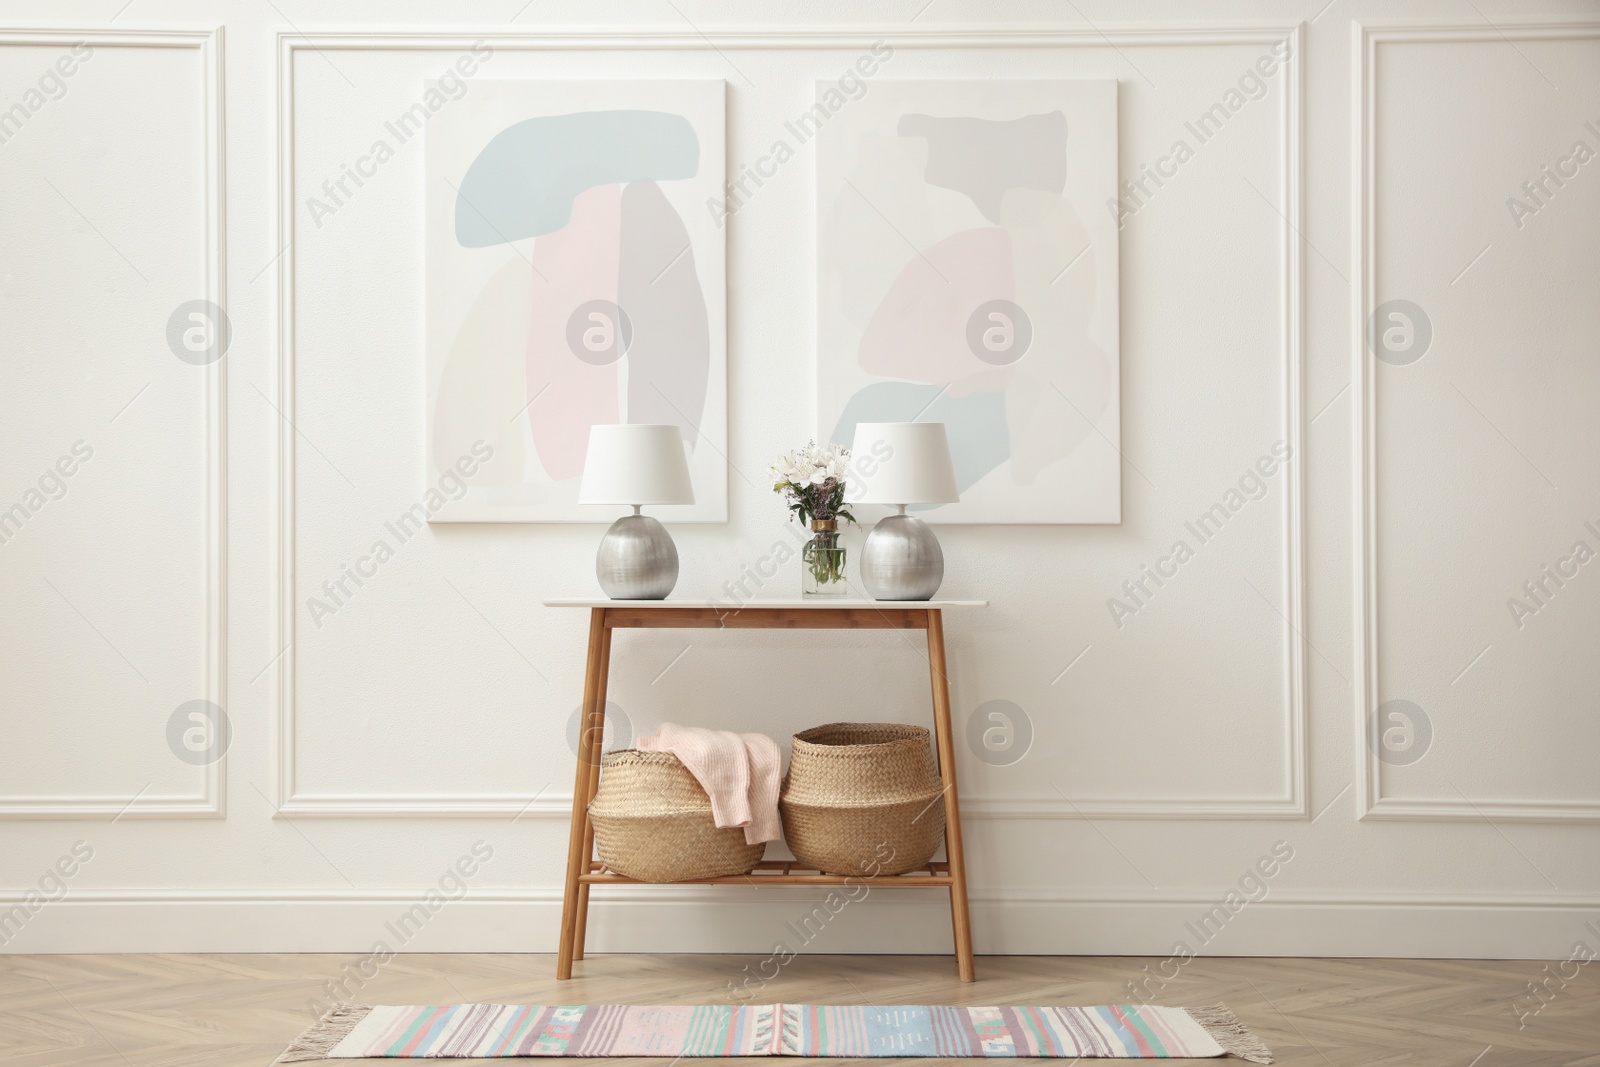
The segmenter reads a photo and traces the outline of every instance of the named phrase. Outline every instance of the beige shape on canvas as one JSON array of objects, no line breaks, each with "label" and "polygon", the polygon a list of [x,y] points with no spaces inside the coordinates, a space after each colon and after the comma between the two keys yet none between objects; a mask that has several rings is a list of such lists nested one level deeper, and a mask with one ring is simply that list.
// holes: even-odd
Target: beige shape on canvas
[{"label": "beige shape on canvas", "polygon": [[1002,223],[1011,235],[1017,304],[1027,312],[1034,332],[1029,350],[1017,364],[1005,396],[1010,437],[1010,473],[1013,484],[1030,485],[1042,469],[1075,451],[1094,430],[1112,395],[1115,369],[1103,351],[1089,339],[1088,332],[1096,307],[1095,257],[1088,231],[1075,209],[1057,193],[1012,188],[1002,197]]},{"label": "beige shape on canvas", "polygon": [[494,448],[494,461],[483,464],[473,478],[474,485],[518,483],[522,478],[523,460],[522,420],[515,417],[525,395],[525,354],[532,304],[528,263],[514,258],[493,275],[480,292],[452,344],[439,380],[433,414],[432,454],[437,470],[448,470],[480,440]]}]

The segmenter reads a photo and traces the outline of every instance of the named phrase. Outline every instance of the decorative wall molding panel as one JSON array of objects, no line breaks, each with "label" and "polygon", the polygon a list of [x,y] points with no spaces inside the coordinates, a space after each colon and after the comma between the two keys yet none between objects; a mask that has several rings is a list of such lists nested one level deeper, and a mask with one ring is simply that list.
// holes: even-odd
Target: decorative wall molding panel
[{"label": "decorative wall molding panel", "polygon": [[1304,287],[1302,276],[1303,23],[1285,26],[1109,28],[1064,31],[1056,28],[914,27],[899,26],[819,32],[812,30],[667,30],[657,33],[578,30],[563,33],[331,31],[280,32],[277,37],[278,104],[277,211],[277,309],[278,405],[284,416],[278,432],[278,647],[285,650],[277,664],[276,799],[281,815],[371,818],[441,816],[516,818],[566,816],[568,802],[557,796],[446,791],[305,793],[297,781],[296,569],[296,422],[295,57],[313,54],[330,63],[343,53],[400,52],[458,52],[484,40],[499,54],[508,52],[801,51],[865,48],[884,40],[897,49],[1072,49],[1199,48],[1293,42],[1278,108],[1279,143],[1275,195],[1282,205],[1278,247],[1279,371],[1283,381],[1277,431],[1292,449],[1279,516],[1283,569],[1273,610],[1283,618],[1281,763],[1273,769],[1289,782],[1286,793],[1263,796],[1254,794],[1137,799],[1055,795],[1020,799],[968,796],[963,809],[978,819],[1302,819],[1308,817],[1304,587],[1302,349]]},{"label": "decorative wall molding panel", "polygon": [[1450,796],[1402,798],[1383,794],[1383,763],[1367,735],[1380,701],[1379,679],[1382,666],[1378,617],[1382,592],[1378,580],[1378,462],[1376,357],[1369,352],[1365,327],[1378,305],[1376,268],[1380,239],[1377,214],[1377,112],[1382,88],[1377,69],[1381,49],[1394,45],[1501,45],[1516,48],[1519,42],[1600,40],[1600,23],[1563,22],[1503,24],[1441,23],[1433,24],[1353,24],[1351,121],[1352,263],[1352,378],[1357,399],[1353,456],[1356,634],[1353,739],[1357,777],[1358,818],[1365,820],[1492,822],[1496,820],[1586,824],[1600,821],[1600,799],[1523,799]]},{"label": "decorative wall molding panel", "polygon": [[[203,221],[202,263],[203,298],[227,312],[227,262],[223,28],[209,29],[0,29],[0,47],[21,45],[62,50],[81,43],[98,49],[172,51],[184,62],[197,62],[199,91],[191,102],[199,113],[204,142],[198,161],[202,170],[203,203],[196,205]],[[197,565],[205,570],[205,699],[220,707],[227,708],[228,624],[228,484],[227,359],[221,358],[200,368],[181,368],[201,377],[205,408],[205,558]],[[220,818],[225,815],[227,753],[198,769],[199,791],[192,795],[166,795],[144,791],[119,797],[83,792],[32,796],[0,795],[0,819],[162,819]],[[117,178],[130,183],[152,175],[125,175]]]}]

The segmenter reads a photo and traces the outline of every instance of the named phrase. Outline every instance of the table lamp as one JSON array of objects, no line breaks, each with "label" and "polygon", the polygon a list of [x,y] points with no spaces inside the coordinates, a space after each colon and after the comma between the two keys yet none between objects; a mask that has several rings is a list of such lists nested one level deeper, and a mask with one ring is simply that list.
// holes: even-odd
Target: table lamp
[{"label": "table lamp", "polygon": [[579,495],[579,504],[631,504],[634,513],[615,520],[601,541],[596,560],[596,574],[602,589],[613,600],[664,600],[675,586],[679,571],[678,555],[670,535],[657,519],[640,514],[641,505],[692,504],[694,500],[681,431],[676,425],[603,424],[591,427]]},{"label": "table lamp", "polygon": [[878,522],[866,539],[861,560],[861,577],[869,594],[878,600],[909,601],[930,600],[942,582],[944,567],[942,550],[931,528],[920,519],[906,514],[906,504],[958,502],[959,497],[944,423],[859,423],[854,438],[849,478],[860,490],[849,495],[852,502],[894,504],[899,512]]}]

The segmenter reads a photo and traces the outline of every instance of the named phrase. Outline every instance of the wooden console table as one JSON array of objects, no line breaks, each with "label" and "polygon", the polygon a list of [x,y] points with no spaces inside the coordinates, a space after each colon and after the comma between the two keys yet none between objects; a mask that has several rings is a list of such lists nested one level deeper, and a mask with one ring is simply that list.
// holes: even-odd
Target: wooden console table
[{"label": "wooden console table", "polygon": [[[588,608],[590,617],[583,711],[573,800],[557,971],[558,980],[571,978],[573,961],[583,959],[590,887],[637,882],[607,870],[593,858],[593,829],[586,810],[598,787],[612,632],[620,628],[925,629],[937,756],[944,797],[946,859],[902,876],[849,877],[852,884],[949,888],[955,949],[961,981],[975,981],[941,610],[985,606],[987,601],[941,600],[918,602],[889,602],[839,598],[752,601],[736,607],[709,600],[622,601],[603,599],[560,599],[544,601],[547,607]],[[845,885],[847,877],[823,873],[791,861],[764,861],[749,875],[696,880],[694,884],[793,885]]]}]

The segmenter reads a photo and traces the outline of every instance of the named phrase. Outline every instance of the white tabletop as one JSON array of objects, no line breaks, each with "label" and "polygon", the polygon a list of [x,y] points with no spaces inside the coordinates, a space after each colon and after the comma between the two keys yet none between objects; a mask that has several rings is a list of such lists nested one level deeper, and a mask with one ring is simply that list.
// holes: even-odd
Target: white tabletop
[{"label": "white tabletop", "polygon": [[739,602],[726,599],[670,598],[663,600],[620,600],[605,598],[556,598],[544,600],[543,605],[549,607],[612,608],[618,607],[639,608],[711,608],[731,613],[748,609],[881,609],[892,608],[915,609],[973,608],[988,606],[987,600],[938,599],[922,601],[887,601],[839,597],[835,598],[795,598],[791,599],[763,598]]}]

